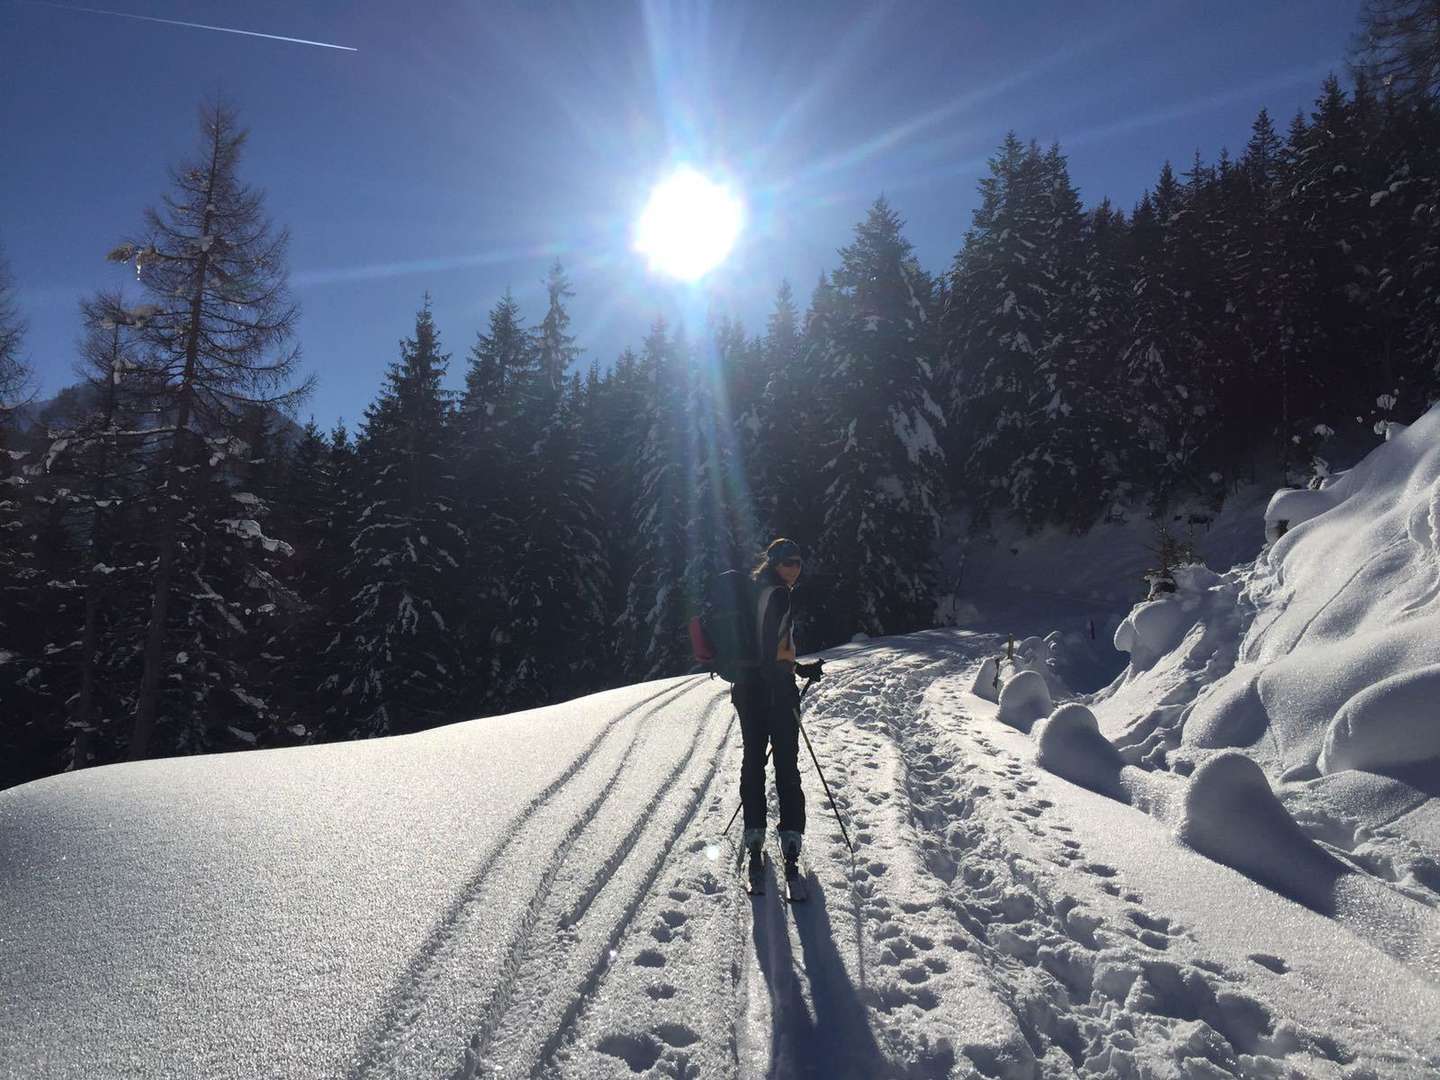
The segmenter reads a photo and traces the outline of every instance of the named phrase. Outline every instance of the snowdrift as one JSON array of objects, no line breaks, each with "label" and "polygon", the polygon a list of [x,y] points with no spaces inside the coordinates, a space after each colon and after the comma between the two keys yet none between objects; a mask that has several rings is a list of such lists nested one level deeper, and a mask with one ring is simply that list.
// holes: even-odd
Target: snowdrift
[{"label": "snowdrift", "polygon": [[1036,763],[1080,785],[1151,812],[1169,823],[1183,841],[1315,910],[1349,921],[1363,937],[1433,974],[1440,973],[1440,637],[1440,411],[1439,406],[1409,428],[1397,427],[1358,465],[1314,490],[1278,492],[1266,507],[1264,529],[1271,542],[1258,558],[1222,574],[1191,565],[1176,571],[1176,592],[1135,606],[1114,631],[1114,645],[1130,657],[1124,672],[1084,705],[1067,704],[1036,725]]}]

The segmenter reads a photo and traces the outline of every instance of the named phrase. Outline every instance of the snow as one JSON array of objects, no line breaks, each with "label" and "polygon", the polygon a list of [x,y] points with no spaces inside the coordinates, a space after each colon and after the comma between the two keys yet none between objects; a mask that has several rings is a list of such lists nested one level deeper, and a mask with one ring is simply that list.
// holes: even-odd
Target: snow
[{"label": "snow", "polygon": [[1202,547],[1245,554],[1232,569],[1178,568],[1175,593],[1131,606],[1149,556],[1140,524],[1103,525],[1087,538],[990,534],[962,555],[971,626],[855,642],[827,653],[826,674],[804,700],[804,728],[857,851],[852,859],[809,755],[802,754],[811,901],[799,906],[745,896],[735,880],[740,739],[725,684],[694,676],[636,685],[555,706],[387,739],[116,765],[74,772],[0,793],[0,1077],[250,1076],[859,1077],[1416,1077],[1440,1074],[1440,811],[1435,681],[1440,675],[1440,417],[1426,416],[1319,491],[1328,502],[1261,551],[1265,499],[1253,491],[1209,525]]},{"label": "snow", "polygon": [[294,554],[294,548],[286,542],[265,536],[258,522],[252,519],[223,519],[218,523],[234,535],[257,542],[266,550],[273,553],[277,552],[288,557]]},{"label": "snow", "polygon": [[1052,700],[1044,679],[1037,671],[1025,670],[1015,673],[1003,682],[998,698],[999,720],[1023,731],[1029,731],[1035,721],[1047,715],[1052,707]]},{"label": "snow", "polygon": [[[259,1076],[955,1076],[1415,1076],[1440,1066],[1439,987],[1383,933],[1367,937],[1195,851],[1208,821],[1257,850],[1274,851],[1224,813],[1225,789],[1195,788],[1186,848],[1161,820],[1039,769],[1085,758],[1065,732],[1101,736],[1082,706],[1064,705],[1030,737],[1000,721],[995,706],[968,693],[982,661],[1005,651],[995,637],[951,629],[833,649],[825,677],[806,698],[804,724],[859,853],[852,863],[814,770],[807,760],[809,904],[786,909],[775,893],[753,902],[735,885],[735,833],[723,834],[738,788],[739,738],[724,684],[696,677],[642,684],[552,707],[382,740],[127,764],[69,774],[0,793],[4,864],[0,927],[9,960],[0,972],[0,1076]],[[1336,903],[1375,903],[1347,870]],[[1004,661],[1013,678],[1044,676]]]},{"label": "snow", "polygon": [[1440,697],[1440,664],[1394,674],[1351,697],[1341,708],[1327,730],[1317,763],[1320,773],[1331,774],[1349,769],[1365,769],[1373,772],[1440,759],[1440,713],[1436,713]]},{"label": "snow", "polygon": [[1112,744],[1101,735],[1094,714],[1084,705],[1072,702],[1063,705],[1035,728],[1036,764],[1083,787],[1127,801],[1119,779],[1125,763]]}]

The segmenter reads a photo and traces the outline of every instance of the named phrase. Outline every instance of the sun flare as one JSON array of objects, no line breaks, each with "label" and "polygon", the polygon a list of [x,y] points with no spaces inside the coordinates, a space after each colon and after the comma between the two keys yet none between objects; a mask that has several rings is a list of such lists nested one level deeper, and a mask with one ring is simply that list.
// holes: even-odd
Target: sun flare
[{"label": "sun flare", "polygon": [[655,186],[635,228],[635,249],[646,256],[653,270],[689,282],[696,281],[723,262],[734,246],[744,221],[744,208],[741,198],[728,188],[687,166],[679,169]]}]

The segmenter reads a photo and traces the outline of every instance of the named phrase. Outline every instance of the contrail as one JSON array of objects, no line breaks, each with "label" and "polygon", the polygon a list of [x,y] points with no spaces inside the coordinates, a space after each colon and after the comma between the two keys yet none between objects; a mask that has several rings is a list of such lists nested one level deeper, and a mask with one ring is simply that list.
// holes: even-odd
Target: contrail
[{"label": "contrail", "polygon": [[357,52],[356,48],[347,46],[245,30],[169,19],[130,13],[50,3],[45,0],[20,0],[38,6],[45,6],[62,10],[103,15],[177,26],[215,31],[338,50]]}]

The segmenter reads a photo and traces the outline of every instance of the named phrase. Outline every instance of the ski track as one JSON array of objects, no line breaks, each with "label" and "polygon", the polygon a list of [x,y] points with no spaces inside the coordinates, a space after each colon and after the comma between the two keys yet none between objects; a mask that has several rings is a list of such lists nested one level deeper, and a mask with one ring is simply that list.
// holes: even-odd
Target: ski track
[{"label": "ski track", "polygon": [[[545,1076],[554,1072],[554,1058],[571,1033],[586,1002],[603,983],[618,945],[659,875],[674,844],[692,818],[718,766],[720,752],[731,736],[729,725],[712,724],[721,707],[717,700],[708,707],[703,728],[644,808],[636,825],[621,839],[566,915],[556,910],[564,903],[564,889],[547,899],[545,926],[551,935],[527,942],[507,1015],[495,1026],[491,1047],[476,1038],[457,1080],[470,1080],[486,1062],[492,1047],[503,1066],[489,1068],[496,1076]],[[703,771],[703,777],[691,785],[691,797],[677,808],[667,807],[667,796],[693,771]],[[591,906],[604,889],[625,898],[618,917],[610,921],[606,911]],[[638,773],[645,780],[643,769],[627,770],[626,780]],[[714,740],[710,727],[720,727],[719,740]],[[699,753],[699,770],[691,770]],[[628,807],[633,803],[622,799],[620,805]]]},{"label": "ski track", "polygon": [[[622,774],[641,737],[645,721],[705,683],[694,679],[660,690],[614,716],[578,754],[565,771],[527,803],[486,854],[416,956],[384,1006],[381,1018],[361,1041],[362,1050],[347,1075],[350,1080],[449,1074],[455,1061],[471,1058],[445,1026],[447,1016],[497,1016],[504,1010],[517,950],[513,940],[503,959],[496,957],[489,918],[494,911],[514,909],[515,903],[503,903],[502,883],[532,876],[523,870],[505,873],[506,864],[523,859],[523,848],[542,827],[551,832],[569,824],[555,844],[555,853],[525,905],[515,940],[526,938],[572,845],[600,808]],[[572,806],[575,790],[591,784],[594,773],[604,777],[596,793],[578,810]],[[499,984],[479,1008],[474,1001],[484,989],[480,974],[500,970]],[[628,731],[621,750],[615,736]]]}]

